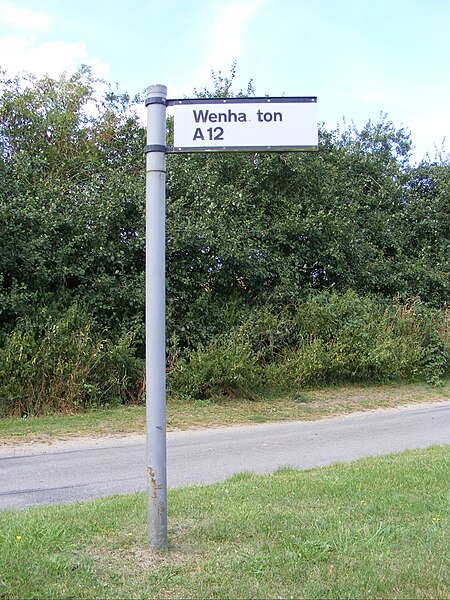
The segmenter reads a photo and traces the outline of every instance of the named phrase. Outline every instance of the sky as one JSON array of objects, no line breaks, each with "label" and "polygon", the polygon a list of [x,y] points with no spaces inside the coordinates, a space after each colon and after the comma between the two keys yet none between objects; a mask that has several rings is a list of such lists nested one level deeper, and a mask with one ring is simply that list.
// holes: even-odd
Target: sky
[{"label": "sky", "polygon": [[428,153],[433,160],[436,149],[450,153],[450,0],[125,0],[0,0],[0,66],[10,76],[24,70],[39,75],[59,76],[62,72],[73,73],[82,63],[91,65],[95,74],[119,86],[120,91],[133,95],[156,83],[167,85],[169,98],[192,97],[195,89],[212,88],[211,71],[229,76],[232,64],[236,62],[235,91],[246,90],[250,79],[257,96],[318,96],[318,119],[329,129],[352,121],[360,129],[370,120],[375,122],[384,114],[398,128],[403,127],[410,131],[414,147],[413,160],[418,161]]}]

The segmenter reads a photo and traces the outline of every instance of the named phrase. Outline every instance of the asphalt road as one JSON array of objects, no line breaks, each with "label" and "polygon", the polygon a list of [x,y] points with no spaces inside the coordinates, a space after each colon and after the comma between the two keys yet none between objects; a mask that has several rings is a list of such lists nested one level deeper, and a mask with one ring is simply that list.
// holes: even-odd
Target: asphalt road
[{"label": "asphalt road", "polygon": [[[268,473],[285,466],[303,469],[375,455],[450,443],[450,402],[439,403],[368,412],[310,422],[279,423],[168,433],[168,487],[210,483],[224,480],[235,473],[245,471]],[[145,455],[145,439],[142,435],[132,437],[74,441],[47,447],[29,446],[21,448],[3,448],[0,452],[0,509],[23,508],[36,505],[92,499],[96,497],[145,491],[146,464]]]}]

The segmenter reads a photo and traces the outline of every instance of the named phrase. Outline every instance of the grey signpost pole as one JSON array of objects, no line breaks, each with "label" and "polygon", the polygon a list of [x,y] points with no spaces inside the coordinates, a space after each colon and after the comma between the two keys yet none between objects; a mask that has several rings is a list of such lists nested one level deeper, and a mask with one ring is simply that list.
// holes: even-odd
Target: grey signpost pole
[{"label": "grey signpost pole", "polygon": [[[147,475],[148,509],[148,543],[151,548],[163,548],[167,546],[167,501],[166,446],[166,382],[165,329],[165,200],[166,178],[166,104],[174,106],[175,135],[173,152],[238,151],[269,151],[318,150],[317,134],[316,97],[224,99],[191,99],[167,101],[167,88],[163,85],[153,85],[147,88],[146,206],[146,374]],[[264,132],[264,144],[261,145],[261,127]],[[221,123],[221,126],[208,127],[209,123]],[[199,105],[203,110],[194,108]]]},{"label": "grey signpost pole", "polygon": [[148,543],[150,548],[163,548],[167,546],[167,500],[166,447],[166,383],[165,328],[165,202],[166,168],[166,104],[167,88],[163,85],[152,85],[147,88],[146,199],[146,302],[145,321],[146,343],[146,431],[148,531]]}]

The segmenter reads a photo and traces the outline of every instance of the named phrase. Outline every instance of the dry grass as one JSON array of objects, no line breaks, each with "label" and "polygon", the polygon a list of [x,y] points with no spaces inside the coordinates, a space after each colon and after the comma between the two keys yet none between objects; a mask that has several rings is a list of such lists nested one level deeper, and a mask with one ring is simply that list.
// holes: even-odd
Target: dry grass
[{"label": "dry grass", "polygon": [[[312,420],[364,410],[395,407],[413,403],[440,402],[450,399],[450,380],[443,387],[433,387],[420,383],[400,385],[356,386],[322,388],[290,393],[268,393],[257,400],[247,400],[236,398],[224,398],[213,401],[197,401],[167,400],[167,424],[168,430],[214,427],[275,421]],[[61,415],[22,419],[4,419],[0,421],[0,445],[7,445],[68,439],[78,437],[96,437],[145,433],[145,408],[141,406],[129,406],[115,409],[101,410],[72,415]]]},{"label": "dry grass", "polygon": [[257,400],[221,399],[216,401],[188,403],[184,402],[168,402],[168,429],[182,429],[276,421],[301,420],[312,420],[364,410],[395,407],[413,403],[439,402],[450,399],[450,381],[444,386],[437,388],[421,383],[402,385],[359,386],[335,387],[307,390],[286,395],[271,394]]}]

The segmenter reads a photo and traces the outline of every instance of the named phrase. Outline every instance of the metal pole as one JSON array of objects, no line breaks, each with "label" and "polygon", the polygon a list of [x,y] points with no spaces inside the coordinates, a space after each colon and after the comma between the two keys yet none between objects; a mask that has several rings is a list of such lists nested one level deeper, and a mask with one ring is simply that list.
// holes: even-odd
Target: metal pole
[{"label": "metal pole", "polygon": [[166,175],[166,104],[167,88],[163,85],[151,85],[147,90],[146,203],[146,309],[145,317],[146,349],[146,429],[148,530],[148,543],[150,548],[163,548],[167,546],[167,503],[166,446],[166,370],[165,341],[165,197]]}]

